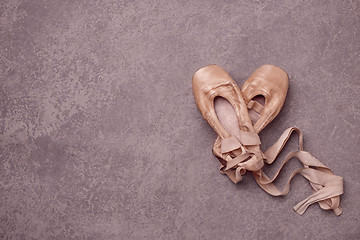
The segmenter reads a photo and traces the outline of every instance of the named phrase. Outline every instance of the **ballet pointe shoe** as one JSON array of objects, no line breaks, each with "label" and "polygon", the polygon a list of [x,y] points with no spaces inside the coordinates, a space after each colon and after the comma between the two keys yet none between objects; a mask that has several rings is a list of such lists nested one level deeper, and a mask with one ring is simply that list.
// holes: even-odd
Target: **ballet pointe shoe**
[{"label": "ballet pointe shoe", "polygon": [[[253,172],[254,177],[260,187],[273,196],[280,196],[285,195],[289,192],[291,179],[298,173],[308,179],[315,193],[310,196],[296,205],[294,209],[298,214],[302,215],[306,210],[308,206],[316,202],[325,210],[333,210],[335,215],[339,215],[343,212],[340,206],[340,196],[343,192],[343,178],[335,175],[332,171],[309,153],[303,150],[303,136],[301,131],[296,126],[285,130],[277,142],[267,150],[263,155],[265,163],[269,164],[273,163],[293,132],[297,132],[299,136],[299,150],[291,152],[286,156],[284,161],[280,168],[273,178],[271,179],[261,170]],[[289,83],[289,79],[286,72],[280,68],[273,65],[263,65],[254,71],[242,86],[241,91],[244,100],[249,110],[249,114],[254,125],[254,129],[258,133],[268,125],[279,113],[285,101]],[[283,167],[291,158],[296,158],[305,166],[294,171],[290,177],[284,189],[281,192],[273,183]],[[265,101],[260,100],[264,100],[258,97],[263,96]]]},{"label": "ballet pointe shoe", "polygon": [[225,70],[216,65],[209,65],[198,70],[193,76],[192,82],[194,97],[198,108],[204,118],[218,135],[213,147],[213,152],[218,158],[221,164],[220,171],[225,174],[235,183],[240,182],[246,170],[255,171],[260,170],[263,166],[263,156],[259,146],[261,142],[251,122],[246,104],[236,83]]},{"label": "ballet pointe shoe", "polygon": [[[241,93],[246,104],[249,109],[249,113],[254,124],[255,131],[258,133],[270,123],[279,113],[284,104],[288,89],[289,83],[288,75],[285,71],[278,67],[273,65],[263,65],[254,71],[241,87]],[[266,101],[262,104],[255,100],[257,96],[263,96]]]}]

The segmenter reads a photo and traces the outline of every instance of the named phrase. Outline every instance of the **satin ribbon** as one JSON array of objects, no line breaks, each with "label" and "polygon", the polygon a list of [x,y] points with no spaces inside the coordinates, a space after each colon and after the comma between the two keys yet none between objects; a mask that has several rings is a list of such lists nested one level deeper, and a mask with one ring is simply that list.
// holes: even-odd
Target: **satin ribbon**
[{"label": "satin ribbon", "polygon": [[[259,186],[268,193],[274,196],[280,196],[285,195],[289,192],[291,179],[298,173],[308,179],[314,191],[314,193],[296,205],[294,209],[298,214],[302,215],[311,204],[318,202],[321,208],[325,210],[332,209],[337,216],[343,212],[340,206],[340,195],[343,194],[343,178],[339,176],[334,175],[332,171],[309,153],[303,150],[303,136],[301,131],[296,126],[285,130],[277,141],[264,153],[253,150],[255,146],[261,144],[259,136],[255,133],[245,132],[240,132],[240,139],[234,136],[221,139],[221,151],[224,156],[225,164],[222,164],[220,171],[225,174],[235,183],[242,181],[242,176],[248,170],[252,171],[255,179]],[[286,156],[283,163],[273,178],[271,180],[262,170],[263,162],[270,164],[274,162],[293,132],[297,132],[299,137],[299,150],[291,152]],[[292,158],[297,158],[305,167],[294,170],[284,188],[281,192],[273,183],[279,174],[284,165]],[[230,156],[235,154],[235,157]]]}]

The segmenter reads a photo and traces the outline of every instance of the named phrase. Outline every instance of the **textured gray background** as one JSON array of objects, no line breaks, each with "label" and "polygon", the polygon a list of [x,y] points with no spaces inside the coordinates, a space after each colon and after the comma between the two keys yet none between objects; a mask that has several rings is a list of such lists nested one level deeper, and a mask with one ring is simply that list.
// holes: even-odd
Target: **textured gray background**
[{"label": "textured gray background", "polygon": [[[1,0],[0,5],[0,102],[1,106],[0,179],[0,239],[360,239],[360,191],[359,120],[360,64],[360,1],[204,1],[84,1]],[[271,197],[258,187],[251,174],[246,175],[243,182],[236,185],[218,171],[218,162],[210,151],[216,135],[200,115],[194,102],[191,85],[192,74],[199,68],[211,63],[223,66],[240,85],[254,69],[265,63],[275,64],[285,69],[291,77],[287,100],[281,113],[261,134],[264,149],[276,140],[285,128],[296,125],[304,131],[306,149],[345,179],[345,192],[342,198],[343,216],[337,217],[331,212],[321,210],[316,203],[302,216],[297,215],[291,207],[312,193],[308,183],[300,176],[294,178],[289,196],[279,198]],[[282,187],[291,172],[299,164],[293,159],[277,183]],[[287,152],[296,148],[296,138],[293,138]],[[271,174],[281,162],[281,158],[274,166],[266,170]]]}]

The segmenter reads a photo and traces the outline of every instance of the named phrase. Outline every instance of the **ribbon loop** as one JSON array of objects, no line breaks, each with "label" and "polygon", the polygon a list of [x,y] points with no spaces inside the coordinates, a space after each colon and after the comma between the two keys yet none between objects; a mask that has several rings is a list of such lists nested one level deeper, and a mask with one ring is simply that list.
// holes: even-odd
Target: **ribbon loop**
[{"label": "ribbon loop", "polygon": [[[221,139],[221,148],[220,150],[223,155],[221,158],[225,160],[222,164],[220,171],[225,174],[235,183],[236,183],[242,180],[242,175],[245,174],[246,170],[255,171],[261,169],[263,165],[263,158],[264,154],[256,148],[261,142],[259,136],[255,133],[250,132],[240,131],[239,139],[235,136],[226,137]],[[233,158],[234,154],[236,156]]]},{"label": "ribbon loop", "polygon": [[[281,196],[287,194],[290,188],[290,181],[295,175],[299,173],[307,179],[308,179],[315,192],[307,198],[302,201],[295,206],[294,209],[297,213],[301,215],[306,211],[307,207],[316,202],[318,202],[321,208],[325,210],[332,209],[336,215],[340,215],[342,212],[340,205],[340,195],[343,194],[343,178],[339,176],[334,175],[332,171],[317,159],[310,154],[309,152],[303,151],[303,136],[300,130],[296,126],[285,130],[277,142],[265,152],[266,157],[265,162],[271,164],[275,160],[294,131],[298,133],[299,137],[299,146],[300,150],[291,152],[286,156],[283,163],[273,178],[271,179],[261,170],[253,173],[255,179],[260,187],[268,193],[274,196]],[[280,191],[273,183],[279,174],[284,165],[292,158],[296,157],[304,166],[303,168],[296,169],[291,175],[283,191]]]}]

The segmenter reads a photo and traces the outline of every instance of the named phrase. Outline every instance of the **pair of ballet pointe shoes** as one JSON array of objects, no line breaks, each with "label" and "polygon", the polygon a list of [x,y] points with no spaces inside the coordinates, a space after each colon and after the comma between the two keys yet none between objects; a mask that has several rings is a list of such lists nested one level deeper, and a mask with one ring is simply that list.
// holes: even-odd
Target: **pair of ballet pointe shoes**
[{"label": "pair of ballet pointe shoes", "polygon": [[[264,65],[255,70],[240,89],[236,83],[226,71],[217,65],[209,65],[198,70],[193,76],[193,90],[196,103],[201,113],[210,126],[214,129],[218,136],[213,146],[213,153],[221,162],[220,172],[227,175],[234,183],[240,182],[246,171],[251,171],[258,185],[268,193],[274,196],[286,195],[289,191],[291,179],[298,173],[308,179],[314,193],[296,205],[293,209],[301,216],[311,204],[318,202],[321,208],[325,210],[332,209],[337,216],[343,212],[340,206],[340,196],[343,192],[343,181],[342,177],[334,175],[332,171],[309,153],[303,150],[303,136],[300,130],[295,127],[287,128],[278,140],[266,151],[262,152],[260,148],[261,140],[257,134],[263,129],[278,115],[285,101],[289,82],[287,73],[280,68],[272,65]],[[271,164],[277,157],[293,132],[297,132],[299,137],[299,149],[288,154],[279,170],[271,180],[262,170],[264,163]],[[304,166],[293,172],[284,189],[280,191],[273,183],[282,168],[291,158],[298,158]]]}]

